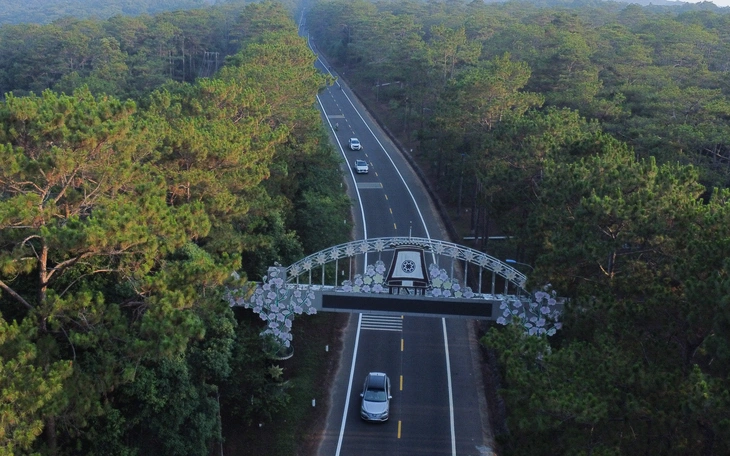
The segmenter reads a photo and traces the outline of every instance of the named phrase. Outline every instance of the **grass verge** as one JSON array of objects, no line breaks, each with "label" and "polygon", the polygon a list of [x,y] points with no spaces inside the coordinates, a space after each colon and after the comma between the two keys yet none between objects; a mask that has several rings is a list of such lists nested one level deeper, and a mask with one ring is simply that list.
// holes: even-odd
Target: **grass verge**
[{"label": "grass verge", "polygon": [[[315,455],[324,427],[329,406],[329,387],[336,371],[342,346],[342,332],[347,322],[348,314],[332,313],[322,313],[312,316],[302,316],[296,319],[292,329],[293,336],[294,356],[287,360],[276,362],[279,366],[284,368],[284,377],[288,384],[288,392],[291,398],[287,407],[271,421],[249,427],[239,423],[224,423],[225,442],[223,446],[223,455],[260,456],[311,456]],[[311,406],[314,398],[315,406]]]}]

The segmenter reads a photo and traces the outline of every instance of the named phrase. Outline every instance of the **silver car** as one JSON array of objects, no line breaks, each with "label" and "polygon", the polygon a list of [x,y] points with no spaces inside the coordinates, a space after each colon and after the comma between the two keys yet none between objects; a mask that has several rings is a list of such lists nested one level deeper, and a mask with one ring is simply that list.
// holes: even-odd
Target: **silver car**
[{"label": "silver car", "polygon": [[355,162],[355,168],[357,173],[368,173],[369,171],[369,167],[366,161],[365,160],[357,159]]},{"label": "silver car", "polygon": [[356,138],[350,138],[349,141],[349,148],[354,151],[363,149],[358,139]]},{"label": "silver car", "polygon": [[391,387],[389,378],[385,373],[379,372],[371,372],[366,376],[361,397],[362,398],[360,415],[362,419],[368,421],[383,422],[389,420],[389,406],[391,398]]}]

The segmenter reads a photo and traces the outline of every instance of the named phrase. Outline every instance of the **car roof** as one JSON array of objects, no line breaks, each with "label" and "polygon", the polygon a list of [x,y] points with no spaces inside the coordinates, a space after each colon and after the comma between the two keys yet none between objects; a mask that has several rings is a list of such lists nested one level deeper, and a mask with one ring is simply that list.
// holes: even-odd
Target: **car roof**
[{"label": "car roof", "polygon": [[357,159],[356,162],[357,165],[362,165],[367,163],[365,161],[361,159]]},{"label": "car roof", "polygon": [[376,372],[372,372],[368,374],[368,387],[376,389],[385,389],[385,385],[387,377],[385,373]]},{"label": "car roof", "polygon": [[350,137],[350,141],[359,141],[358,138],[353,138],[355,137],[351,138]]}]

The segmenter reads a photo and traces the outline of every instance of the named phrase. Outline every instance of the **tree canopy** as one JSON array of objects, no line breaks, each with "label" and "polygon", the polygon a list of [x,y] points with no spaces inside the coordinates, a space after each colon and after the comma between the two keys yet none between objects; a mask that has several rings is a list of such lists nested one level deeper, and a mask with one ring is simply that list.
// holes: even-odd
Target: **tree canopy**
[{"label": "tree canopy", "polygon": [[[484,241],[474,243],[497,257],[510,257],[534,266],[527,285],[537,290],[548,284],[567,301],[562,330],[553,336],[529,337],[521,324],[490,329],[482,342],[498,356],[506,414],[497,424],[500,452],[517,455],[652,454],[724,454],[730,451],[728,360],[730,337],[727,324],[730,157],[728,70],[730,13],[711,5],[641,7],[610,2],[349,2],[334,0],[317,2],[306,19],[317,48],[419,160],[463,233]],[[494,234],[503,235],[507,241],[487,241]]]},{"label": "tree canopy", "polygon": [[[132,454],[207,455],[211,445],[222,440],[221,412],[243,421],[270,419],[288,401],[285,392],[272,396],[271,362],[262,348],[260,322],[234,315],[221,298],[234,270],[257,279],[274,261],[289,262],[325,242],[340,243],[348,238],[349,199],[342,193],[338,159],[327,141],[313,99],[328,80],[313,69],[314,57],[281,4],[267,3],[236,9],[236,23],[280,24],[274,33],[265,24],[221,48],[220,69],[201,78],[193,71],[196,40],[210,44],[222,36],[200,32],[232,7],[138,18],[116,17],[105,21],[76,19],[27,29],[29,40],[54,46],[37,58],[53,61],[63,49],[57,72],[14,86],[23,76],[3,65],[4,83],[12,86],[0,104],[0,365],[2,376],[0,454]],[[180,46],[182,61],[164,69],[167,37]],[[258,400],[237,404],[240,391],[250,391]],[[3,39],[11,39],[14,28],[2,28]],[[332,218],[339,221],[321,237]]]}]

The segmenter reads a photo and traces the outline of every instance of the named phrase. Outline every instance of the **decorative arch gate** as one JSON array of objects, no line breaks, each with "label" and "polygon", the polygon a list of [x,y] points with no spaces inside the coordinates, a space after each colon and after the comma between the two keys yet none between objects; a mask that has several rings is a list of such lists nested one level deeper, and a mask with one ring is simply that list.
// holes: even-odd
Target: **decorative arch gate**
[{"label": "decorative arch gate", "polygon": [[[491,295],[497,295],[497,276],[504,280],[503,296],[509,295],[510,287],[519,295],[526,292],[524,288],[527,280],[525,275],[513,267],[492,256],[474,249],[445,241],[427,238],[409,237],[388,237],[354,241],[332,247],[310,255],[285,268],[287,282],[302,283],[302,275],[306,279],[306,283],[313,285],[313,272],[319,272],[320,285],[342,285],[335,283],[338,278],[331,274],[328,281],[326,265],[334,263],[334,271],[345,272],[340,266],[340,262],[346,263],[348,280],[353,281],[353,272],[367,271],[368,254],[377,255],[380,261],[387,252],[393,252],[400,246],[412,246],[421,248],[432,257],[432,263],[449,271],[449,277],[454,278],[456,272],[463,272],[459,281],[462,287],[468,287],[470,264],[476,268],[477,280],[475,294],[489,293]],[[491,272],[491,279],[489,283],[488,292],[483,289],[483,271]],[[356,261],[358,256],[363,258],[361,262]]]},{"label": "decorative arch gate", "polygon": [[[358,240],[331,247],[310,255],[288,266],[277,265],[270,267],[261,282],[253,282],[241,288],[229,291],[226,298],[230,305],[250,308],[266,322],[267,328],[262,334],[271,334],[288,348],[292,337],[290,331],[293,319],[297,314],[313,314],[320,310],[343,311],[361,311],[357,307],[343,305],[342,302],[370,303],[379,302],[370,309],[388,312],[390,304],[397,312],[406,304],[424,303],[428,301],[448,302],[455,308],[464,304],[473,309],[480,306],[489,310],[482,313],[461,313],[472,317],[491,319],[504,324],[514,316],[523,318],[527,332],[540,334],[560,328],[546,326],[548,321],[557,322],[559,311],[555,297],[543,291],[536,303],[525,288],[527,277],[515,268],[488,254],[450,242],[426,238],[408,237],[389,237]],[[418,261],[425,276],[420,289],[412,285],[412,280],[393,281],[393,271],[398,264],[406,276],[418,270]],[[491,310],[499,305],[499,313]]]}]

